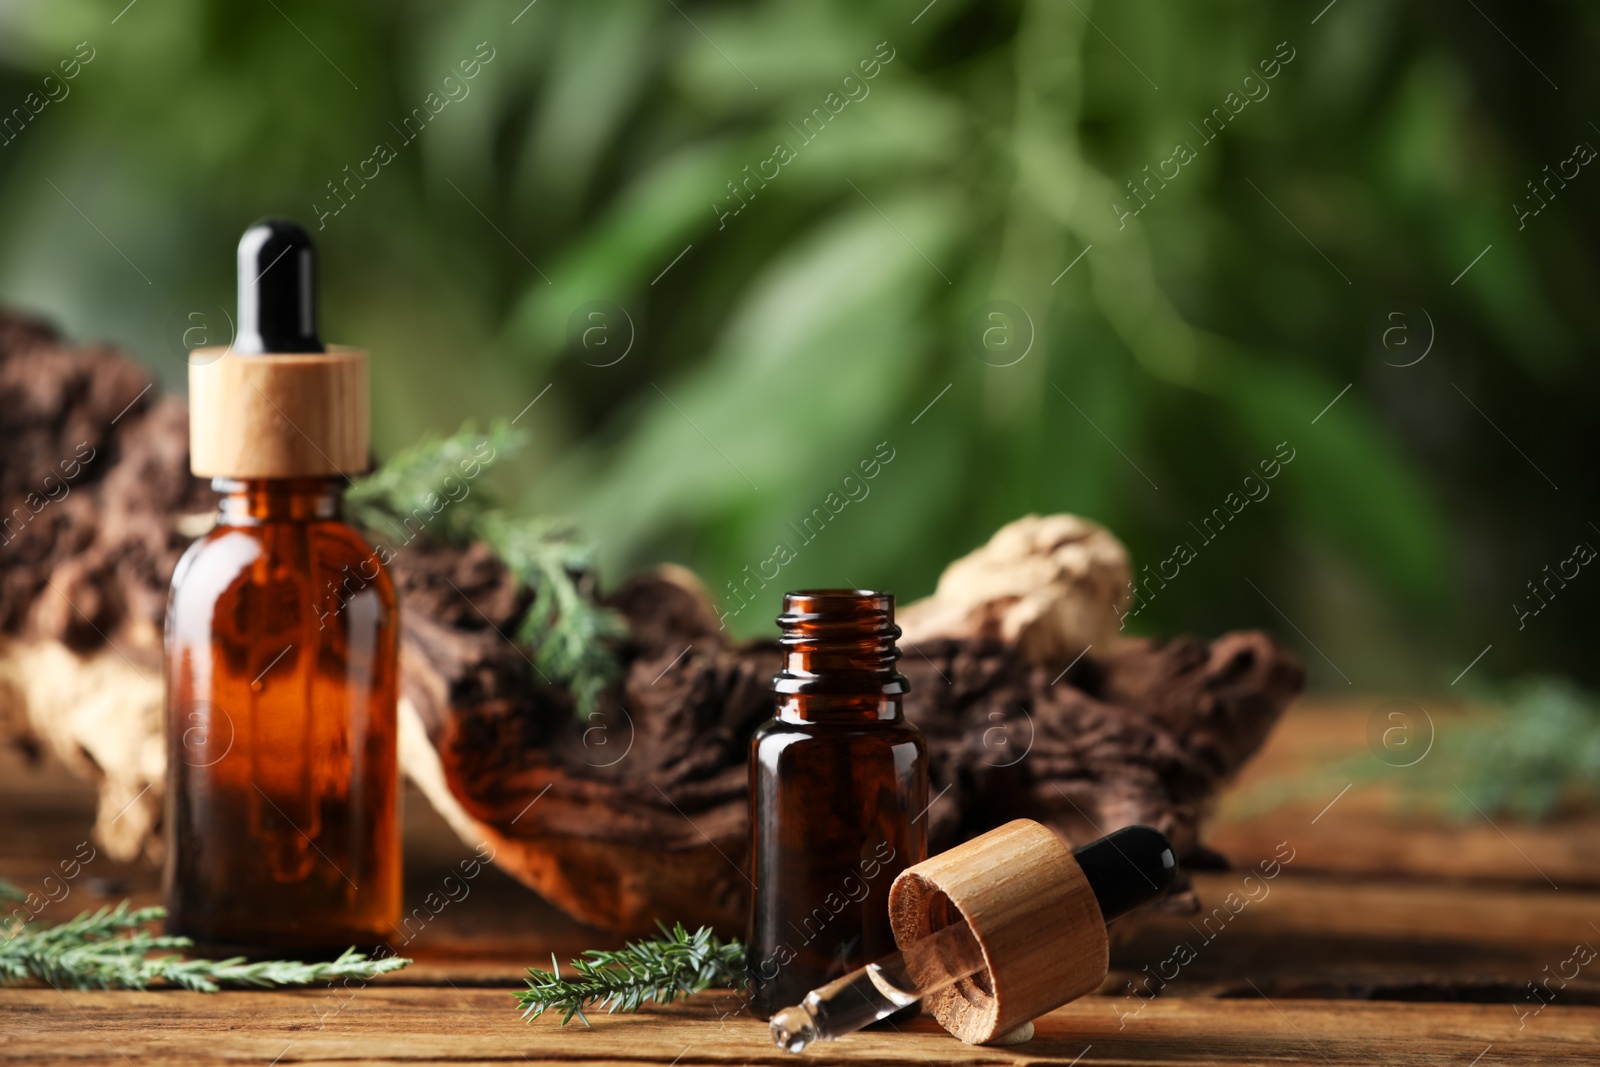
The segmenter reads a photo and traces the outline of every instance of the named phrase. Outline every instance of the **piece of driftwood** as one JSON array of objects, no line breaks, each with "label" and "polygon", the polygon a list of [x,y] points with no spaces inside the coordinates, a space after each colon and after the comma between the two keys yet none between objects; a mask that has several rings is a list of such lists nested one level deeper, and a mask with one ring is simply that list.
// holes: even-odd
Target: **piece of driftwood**
[{"label": "piece of driftwood", "polygon": [[161,738],[161,627],[172,566],[197,531],[185,518],[213,510],[216,497],[187,471],[187,415],[182,398],[160,398],[147,371],[107,346],[67,347],[44,324],[0,313],[0,733],[26,750],[50,749],[78,774],[101,782],[97,836],[108,853],[127,859],[157,837],[164,756]]},{"label": "piece of driftwood", "polygon": [[[613,930],[646,931],[657,918],[740,931],[745,907],[746,747],[754,727],[771,713],[770,681],[779,659],[773,642],[731,642],[694,576],[673,566],[627,580],[609,599],[628,621],[621,682],[590,718],[576,718],[569,693],[541,683],[527,653],[509,640],[531,600],[486,545],[446,546],[417,539],[391,563],[402,606],[401,760],[407,773],[469,845],[490,844],[498,864],[576,917]],[[1233,633],[1215,641],[1115,639],[1115,610],[1126,583],[1126,554],[1104,529],[1070,516],[1023,519],[947,574],[931,603],[908,606],[902,669],[912,684],[906,712],[928,735],[931,769],[930,848],[938,850],[1019,816],[1041,820],[1074,844],[1136,821],[1162,828],[1188,862],[1215,861],[1200,844],[1200,819],[1220,786],[1255,750],[1304,681],[1299,662],[1264,633]],[[187,419],[181,400],[158,397],[145,370],[107,347],[69,347],[39,323],[0,316],[0,643],[0,735],[27,749],[48,748],[102,785],[97,837],[111,855],[159,854],[163,757],[159,633],[172,567],[190,540],[205,529],[215,496],[187,471]],[[986,599],[972,577],[987,572],[993,593]]]}]

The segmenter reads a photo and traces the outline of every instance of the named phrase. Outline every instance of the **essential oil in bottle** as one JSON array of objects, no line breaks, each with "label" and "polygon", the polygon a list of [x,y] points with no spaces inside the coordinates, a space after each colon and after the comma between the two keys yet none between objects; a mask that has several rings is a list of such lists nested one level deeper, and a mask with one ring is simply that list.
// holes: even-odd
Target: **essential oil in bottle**
[{"label": "essential oil in bottle", "polygon": [[397,800],[397,611],[392,584],[373,549],[341,516],[341,495],[350,477],[368,468],[367,356],[363,351],[321,345],[317,332],[314,251],[309,235],[294,222],[267,220],[248,229],[238,246],[238,337],[229,349],[197,349],[190,358],[191,469],[222,495],[214,529],[190,546],[175,569],[166,621],[167,848],[165,878],[168,931],[221,951],[293,948],[304,953],[379,946],[390,935],[400,910],[401,866]]},{"label": "essential oil in bottle", "polygon": [[860,590],[809,590],[786,594],[779,619],[784,666],[774,681],[778,714],[759,729],[752,740],[750,768],[752,912],[747,947],[752,1012],[764,1017],[801,999],[809,991],[895,950],[887,906],[888,889],[900,871],[924,859],[927,798],[927,756],[922,733],[905,719],[901,704],[908,685],[896,669],[898,628],[893,621],[893,595]]}]

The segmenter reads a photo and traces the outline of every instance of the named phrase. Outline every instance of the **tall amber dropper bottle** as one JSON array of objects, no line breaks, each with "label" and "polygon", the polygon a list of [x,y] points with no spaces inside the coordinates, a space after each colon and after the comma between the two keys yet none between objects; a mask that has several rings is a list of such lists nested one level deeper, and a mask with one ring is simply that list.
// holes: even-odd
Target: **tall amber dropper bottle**
[{"label": "tall amber dropper bottle", "polygon": [[779,619],[784,666],[774,681],[778,712],[752,739],[750,769],[750,865],[754,891],[747,949],[752,1011],[763,1017],[799,1000],[810,990],[895,950],[887,903],[889,887],[902,870],[926,858],[927,751],[921,732],[904,718],[901,702],[908,685],[894,666],[899,656],[892,595],[862,590],[824,589],[788,593]]},{"label": "tall amber dropper bottle", "polygon": [[383,944],[399,915],[401,872],[396,776],[397,614],[393,588],[374,551],[341,517],[341,494],[352,475],[368,467],[368,389],[366,352],[322,345],[317,334],[314,249],[308,234],[294,222],[267,219],[246,231],[238,247],[238,336],[230,349],[196,349],[189,363],[191,469],[222,494],[215,527],[190,547],[175,569],[166,623],[167,847],[165,878],[168,931],[218,949],[326,951]]}]

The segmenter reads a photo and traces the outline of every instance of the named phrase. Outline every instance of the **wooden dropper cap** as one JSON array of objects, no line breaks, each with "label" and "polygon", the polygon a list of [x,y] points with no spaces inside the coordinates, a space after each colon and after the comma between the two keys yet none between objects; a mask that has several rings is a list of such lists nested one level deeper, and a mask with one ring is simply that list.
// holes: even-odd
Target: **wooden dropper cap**
[{"label": "wooden dropper cap", "polygon": [[238,246],[238,334],[231,347],[196,349],[189,358],[190,466],[196,476],[246,479],[318,477],[359,473],[368,469],[369,412],[367,355],[364,351],[337,346],[326,350],[318,337],[315,252],[309,233],[293,221],[269,219],[247,229]]},{"label": "wooden dropper cap", "polygon": [[987,968],[924,1000],[938,1022],[964,1042],[978,1044],[995,1041],[1033,1019],[1099,987],[1108,970],[1108,921],[1160,895],[1172,885],[1177,869],[1173,851],[1162,833],[1146,826],[1127,827],[1073,852],[1053,831],[1038,822],[1015,820],[903,871],[891,886],[888,902],[893,933],[900,949],[965,918],[984,955]]}]

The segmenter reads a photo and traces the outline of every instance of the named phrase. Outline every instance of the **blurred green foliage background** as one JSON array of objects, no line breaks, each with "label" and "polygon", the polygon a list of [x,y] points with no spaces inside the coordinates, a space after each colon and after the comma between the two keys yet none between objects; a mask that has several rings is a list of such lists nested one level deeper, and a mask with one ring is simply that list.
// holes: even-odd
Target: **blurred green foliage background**
[{"label": "blurred green foliage background", "polygon": [[[1197,551],[1130,627],[1144,633],[1268,626],[1303,652],[1316,685],[1341,692],[1443,689],[1488,644],[1483,677],[1543,669],[1597,682],[1590,646],[1600,576],[1580,573],[1531,618],[1528,587],[1600,532],[1582,441],[1593,419],[1598,178],[1582,170],[1535,217],[1527,184],[1600,137],[1588,47],[1600,25],[1592,5],[1401,3],[899,2],[632,0],[311,3],[307,0],[3,0],[0,4],[0,110],[26,109],[0,137],[0,303],[51,317],[71,336],[123,345],[182,389],[181,329],[192,311],[233,306],[233,245],[248,222],[271,213],[322,224],[323,336],[374,351],[376,449],[385,456],[427,434],[514,417],[535,443],[494,473],[518,511],[572,514],[599,543],[608,581],[661,559],[688,563],[722,599],[785,540],[799,550],[733,629],[766,632],[783,588],[848,583],[926,594],[943,565],[1025,512],[1073,511],[1107,523],[1152,568],[1184,541]],[[894,457],[810,544],[792,530],[885,441]],[[1195,530],[1284,441],[1296,458],[1211,541]],[[1134,217],[1132,192],[1182,141],[1195,152]],[[381,142],[394,153],[371,180],[330,188],[366,165]],[[82,41],[94,55],[69,82],[59,75]],[[1218,107],[1230,121],[1212,140],[1199,127]],[[420,135],[403,132],[414,107],[428,110]],[[1268,82],[1259,63],[1293,53]],[[491,56],[466,80],[459,62]]]}]

